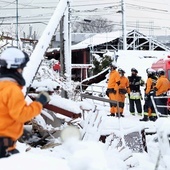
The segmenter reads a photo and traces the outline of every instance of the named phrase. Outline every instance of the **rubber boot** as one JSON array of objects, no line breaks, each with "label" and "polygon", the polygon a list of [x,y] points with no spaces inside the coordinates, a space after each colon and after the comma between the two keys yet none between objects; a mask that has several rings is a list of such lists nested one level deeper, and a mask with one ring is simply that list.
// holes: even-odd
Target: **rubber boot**
[{"label": "rubber boot", "polygon": [[131,115],[134,116],[135,116],[135,112],[131,112]]},{"label": "rubber boot", "polygon": [[150,121],[154,121],[154,123],[157,119],[157,116],[150,116],[149,119]]},{"label": "rubber boot", "polygon": [[118,113],[116,113],[116,117],[120,117],[120,114]]},{"label": "rubber boot", "polygon": [[123,113],[121,112],[120,111],[120,116],[123,117],[124,117]]},{"label": "rubber boot", "polygon": [[148,121],[148,116],[147,115],[143,115],[145,116],[141,119],[139,120],[142,121]]},{"label": "rubber boot", "polygon": [[115,117],[115,113],[111,113],[110,115],[106,115],[109,116]]}]

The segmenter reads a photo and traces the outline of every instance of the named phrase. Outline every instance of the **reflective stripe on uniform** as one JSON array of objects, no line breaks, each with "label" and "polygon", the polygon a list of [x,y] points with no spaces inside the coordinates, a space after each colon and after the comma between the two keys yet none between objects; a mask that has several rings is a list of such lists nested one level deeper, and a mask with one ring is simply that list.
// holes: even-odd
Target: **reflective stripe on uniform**
[{"label": "reflective stripe on uniform", "polygon": [[151,113],[151,116],[157,116],[157,114],[155,113]]},{"label": "reflective stripe on uniform", "polygon": [[148,112],[143,112],[145,113],[143,114],[148,116]]},{"label": "reflective stripe on uniform", "polygon": [[132,115],[135,115],[135,112],[131,112]]},{"label": "reflective stripe on uniform", "polygon": [[141,96],[139,92],[130,92],[130,99],[141,99]]}]

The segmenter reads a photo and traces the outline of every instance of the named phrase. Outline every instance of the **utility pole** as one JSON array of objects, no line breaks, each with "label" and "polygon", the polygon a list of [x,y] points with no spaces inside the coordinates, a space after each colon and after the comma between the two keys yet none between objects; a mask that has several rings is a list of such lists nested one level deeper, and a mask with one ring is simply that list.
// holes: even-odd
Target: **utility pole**
[{"label": "utility pole", "polygon": [[124,1],[126,0],[121,0],[121,5],[122,19],[122,30],[123,44],[123,50],[127,50],[127,46],[126,33],[126,17],[125,10],[126,12],[125,7],[125,2]]},{"label": "utility pole", "polygon": [[67,59],[68,61],[67,72],[69,75],[68,81],[70,84],[71,87],[71,81],[72,69],[71,64],[72,66],[72,56],[71,43],[72,39],[71,41],[71,14],[70,1],[68,0],[67,3],[68,7],[67,5],[68,9],[68,24],[67,22],[68,28],[68,50],[67,48],[68,52]]},{"label": "utility pole", "polygon": [[16,37],[17,45],[17,49],[19,47],[19,43],[18,32],[18,0],[16,0]]},{"label": "utility pole", "polygon": [[[66,72],[67,74],[66,78],[67,82],[67,86],[70,87],[71,87],[71,29],[70,12],[70,5],[69,0],[67,2],[67,7],[65,11],[61,21],[60,22],[60,55],[61,71],[61,75],[65,76],[64,75]],[[64,90],[62,90],[62,97],[67,98],[68,98],[68,92],[67,92]]]}]

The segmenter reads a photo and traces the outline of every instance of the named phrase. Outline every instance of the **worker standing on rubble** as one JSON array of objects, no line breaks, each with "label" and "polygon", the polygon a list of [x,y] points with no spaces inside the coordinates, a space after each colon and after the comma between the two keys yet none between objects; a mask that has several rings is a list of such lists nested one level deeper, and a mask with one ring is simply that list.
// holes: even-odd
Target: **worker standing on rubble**
[{"label": "worker standing on rubble", "polygon": [[21,136],[23,132],[24,123],[30,120],[34,117],[41,113],[42,108],[44,104],[45,104],[49,101],[49,97],[47,93],[40,93],[36,100],[27,105],[24,95],[21,88],[25,85],[25,80],[22,75],[23,70],[29,60],[28,55],[20,50],[14,47],[10,47],[3,51],[0,57],[0,158],[7,157],[11,155],[20,152],[16,148],[15,143]]},{"label": "worker standing on rubble", "polygon": [[147,121],[149,120],[154,121],[158,118],[157,117],[151,98],[151,96],[155,96],[154,88],[156,84],[157,80],[156,71],[150,68],[149,67],[146,71],[148,77],[146,82],[146,86],[144,92],[145,92],[144,97],[145,102],[143,107],[144,113],[144,115],[142,119],[139,120],[141,121]]},{"label": "worker standing on rubble", "polygon": [[167,91],[169,90],[169,86],[170,82],[169,81],[166,77],[165,75],[165,71],[161,68],[157,70],[158,79],[155,87],[154,88],[155,92],[156,90],[156,97],[161,97],[159,98],[155,98],[155,101],[156,105],[162,106],[164,107],[157,107],[158,113],[159,111],[161,115],[162,114],[167,115],[168,113],[168,111],[166,107],[167,105],[167,100],[166,95],[167,97]]},{"label": "worker standing on rubble", "polygon": [[131,76],[128,76],[129,82],[130,92],[128,96],[129,96],[129,109],[131,114],[134,115],[135,115],[135,106],[136,104],[136,109],[138,113],[138,115],[142,116],[142,108],[141,101],[142,97],[141,93],[140,86],[144,86],[144,82],[141,77],[141,76],[136,75],[138,74],[138,73],[137,69],[133,68],[131,70]]},{"label": "worker standing on rubble", "polygon": [[118,112],[117,105],[117,100],[118,102],[117,96],[120,83],[120,76],[117,70],[116,71],[117,67],[116,63],[112,63],[111,65],[110,63],[110,70],[109,79],[108,81],[106,93],[110,100],[112,100],[116,102],[112,104],[111,102],[110,107],[110,115],[107,116],[116,116],[117,110]]}]

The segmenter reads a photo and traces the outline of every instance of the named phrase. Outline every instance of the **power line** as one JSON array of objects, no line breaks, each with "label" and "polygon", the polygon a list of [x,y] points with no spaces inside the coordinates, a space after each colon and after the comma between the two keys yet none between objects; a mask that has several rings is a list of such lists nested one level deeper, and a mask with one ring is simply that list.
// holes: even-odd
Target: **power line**
[{"label": "power line", "polygon": [[[55,8],[53,5],[52,7],[40,6],[30,5],[29,3],[25,4],[27,3],[18,3],[18,5],[23,6],[25,7],[25,8],[18,8],[21,9],[27,9],[27,8],[30,9],[36,9],[39,8],[37,9],[42,8]],[[9,2],[5,1],[1,1],[1,2],[8,3],[8,6],[13,4],[17,4],[15,2],[17,1]],[[0,8],[4,9],[2,8],[10,10],[8,9],[15,9],[11,7],[12,8],[5,8],[1,6]],[[28,7],[26,8],[25,5],[26,6]],[[29,6],[31,8],[28,8]],[[48,4],[49,6],[49,3]],[[56,3],[56,5],[57,5],[57,4]]]},{"label": "power line", "polygon": [[[88,19],[90,17],[106,17],[111,16],[113,21],[113,18],[117,19],[116,20],[120,19],[121,15],[116,13],[120,8],[121,6],[120,1],[112,2],[105,2],[102,0],[91,0],[89,4],[87,0],[74,0],[75,3],[72,3],[72,17],[75,17],[79,19],[84,17]],[[20,17],[20,20],[23,20],[22,24],[27,23],[28,22],[24,22],[24,19],[31,22],[32,20],[33,24],[34,24],[38,23],[38,19],[40,21],[48,20],[48,18],[46,14],[44,14],[45,9],[46,10],[54,9],[57,8],[53,5],[52,7],[52,4],[56,3],[56,6],[58,2],[53,2],[55,1],[49,2],[41,2],[41,7],[40,5],[36,5],[37,3],[26,4],[24,3],[19,3],[20,6],[24,6],[17,9],[22,10],[28,10],[27,14],[28,12],[29,14],[29,10],[34,10],[38,12],[37,10],[41,11],[40,14],[31,16],[24,16]],[[141,12],[144,11],[155,13],[160,13],[165,15],[169,15],[169,11],[168,13],[167,10],[163,9],[155,8],[152,6],[141,5],[137,5],[137,2],[133,4],[131,3],[127,3],[127,12],[131,10],[137,10]],[[142,19],[159,20],[168,21],[167,17],[160,17],[162,16],[156,17],[150,17],[148,18],[143,16],[137,15],[127,15],[128,20],[129,19],[134,19],[138,20],[144,18]],[[11,8],[6,8],[1,6],[1,11],[14,10],[15,10],[15,8],[11,6]],[[2,5],[2,2],[9,4],[7,6],[16,4],[12,2],[2,1],[0,2]],[[164,3],[158,3],[154,2],[154,7],[156,3],[157,4],[164,5]],[[143,0],[142,0],[139,2],[147,2]],[[133,24],[129,24],[135,27]],[[151,2],[146,1],[150,4]],[[49,15],[49,20],[50,18],[50,13]],[[43,12],[41,10],[42,8]],[[80,4],[75,4],[78,3]]]},{"label": "power line", "polygon": [[[86,3],[87,5],[87,0],[75,0],[72,2],[76,4],[76,2],[81,3]],[[112,3],[112,4],[115,3],[119,3],[121,1],[119,0],[116,1],[114,0],[114,3],[113,0],[111,0],[110,1],[111,2],[108,2],[109,1],[109,0],[108,0],[107,0],[107,2],[108,3]],[[103,0],[92,0],[89,2],[100,3],[98,2],[103,2]]]},{"label": "power line", "polygon": [[[19,22],[18,25],[21,25],[26,24],[24,25],[29,24],[36,24],[38,23],[46,25],[48,24],[45,22],[49,22],[47,21],[42,22],[38,21],[34,21],[32,22]],[[1,23],[0,25],[6,25],[17,24],[15,21],[14,23],[8,22],[3,22],[5,23]]]},{"label": "power line", "polygon": [[[149,29],[150,27],[150,22],[138,22],[138,27],[138,28],[142,28]],[[118,26],[122,27],[122,23],[121,22],[117,22],[109,21],[113,23],[109,25],[107,25],[101,28],[103,28],[113,26]],[[137,22],[127,21],[127,25],[125,26],[135,28],[136,26],[136,24]],[[84,24],[96,27],[99,27],[95,25],[94,24],[86,23],[85,23],[81,21],[75,21],[80,24]],[[158,29],[156,30],[161,29],[162,29],[160,26],[156,25],[152,26],[153,29]],[[165,27],[169,29],[170,29],[170,27]],[[145,24],[148,23],[147,25]]]},{"label": "power line", "polygon": [[[143,19],[156,20],[160,20],[169,21],[169,18],[165,17],[151,17],[147,18],[149,17],[145,17],[142,15],[143,16],[137,15],[139,16],[131,15],[127,14],[126,17],[129,18]],[[121,14],[117,14],[117,12],[112,10],[113,11],[109,11],[107,14],[105,11],[95,11],[94,13],[90,12],[88,13],[93,13],[89,15],[92,16],[102,16],[100,15],[104,16],[111,15],[112,13],[113,17],[118,17],[118,15],[121,16],[119,15]],[[80,12],[80,14],[76,12],[73,12],[72,15],[74,17],[78,17],[78,18],[82,17],[86,17],[90,14],[86,13]],[[164,15],[170,15],[169,13],[164,13]]]},{"label": "power line", "polygon": [[[87,13],[89,13],[94,16],[95,15],[95,17],[97,13],[103,13],[103,11],[107,11],[106,10],[111,13],[112,12],[116,12],[115,10],[113,11],[109,10],[112,9],[118,9],[119,6],[118,5],[116,6],[108,6],[104,7],[101,9],[97,8],[82,10],[74,10],[76,9],[72,8],[72,13],[81,13],[81,14],[77,14],[79,15],[83,16],[82,15],[82,13],[86,13],[87,14],[83,14],[84,15],[88,15]],[[126,7],[129,8],[133,9],[132,8],[135,10],[139,10],[140,8],[140,11],[145,11],[147,10],[154,13],[161,13],[169,15],[169,14],[167,10],[164,10],[156,8],[152,8],[144,6],[139,5],[127,4],[130,5]],[[108,14],[106,13],[103,15],[110,15],[108,12]],[[92,14],[93,13],[94,13],[96,14]]]},{"label": "power line", "polygon": [[[29,9],[55,9],[55,7],[23,7],[25,8],[19,7],[18,9],[22,10]],[[16,8],[14,7],[10,7],[12,8],[1,8],[1,10],[15,10]]]},{"label": "power line", "polygon": [[99,3],[89,4],[75,5],[70,6],[73,7],[81,7],[88,6],[89,7],[94,6],[98,5],[96,6],[105,5],[109,5],[120,4],[120,2],[115,2],[117,3]]},{"label": "power line", "polygon": [[[153,0],[150,1],[152,2],[150,2],[147,0],[140,0],[140,4],[141,2],[148,3],[149,3],[153,5]],[[162,3],[164,2],[160,3],[162,2],[154,2],[154,6],[155,4],[160,5],[167,5],[167,3]],[[138,2],[135,0],[130,0],[133,1]]]},{"label": "power line", "polygon": [[[149,17],[149,20],[160,20],[169,21],[169,19],[167,18],[153,17]],[[140,19],[138,18],[144,19],[148,19],[148,17],[139,16],[137,17],[129,15],[126,16],[129,18],[136,18]]]},{"label": "power line", "polygon": [[[7,3],[9,4],[2,6],[4,7],[8,6],[12,4],[15,4],[15,0],[12,2],[8,2],[4,1]],[[2,0],[1,2],[3,2]]]},{"label": "power line", "polygon": [[140,9],[145,9],[154,11],[167,12],[169,11],[167,10],[161,9],[150,7],[138,5],[131,4],[127,3],[126,5],[128,6],[129,4],[130,7],[134,7],[139,9],[142,10]]}]

